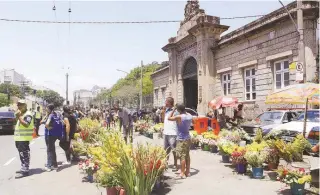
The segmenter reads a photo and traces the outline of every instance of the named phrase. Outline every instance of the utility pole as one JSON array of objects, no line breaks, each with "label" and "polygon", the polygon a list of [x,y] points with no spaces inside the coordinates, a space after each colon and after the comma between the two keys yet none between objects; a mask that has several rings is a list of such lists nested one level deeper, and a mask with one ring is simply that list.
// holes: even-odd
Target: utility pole
[{"label": "utility pole", "polygon": [[66,74],[66,104],[68,105],[69,104],[68,101],[68,78],[69,76],[67,72]]},{"label": "utility pole", "polygon": [[143,77],[143,61],[141,61],[141,81],[140,96],[140,111],[142,108],[142,100],[143,98],[142,97],[143,93],[142,89],[143,91],[143,79],[142,81]]},{"label": "utility pole", "polygon": [[304,24],[302,5],[303,7],[303,0],[297,0],[297,23],[299,34],[298,55],[298,63],[302,63],[303,67],[303,81],[304,83],[307,82],[306,73],[305,53],[304,36]]}]

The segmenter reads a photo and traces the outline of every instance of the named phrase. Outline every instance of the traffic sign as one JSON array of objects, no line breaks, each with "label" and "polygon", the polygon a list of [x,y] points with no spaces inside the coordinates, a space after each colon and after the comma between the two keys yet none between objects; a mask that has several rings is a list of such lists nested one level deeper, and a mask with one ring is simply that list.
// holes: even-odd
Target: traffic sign
[{"label": "traffic sign", "polygon": [[303,63],[299,62],[298,62],[296,66],[296,70],[300,72],[303,72]]}]

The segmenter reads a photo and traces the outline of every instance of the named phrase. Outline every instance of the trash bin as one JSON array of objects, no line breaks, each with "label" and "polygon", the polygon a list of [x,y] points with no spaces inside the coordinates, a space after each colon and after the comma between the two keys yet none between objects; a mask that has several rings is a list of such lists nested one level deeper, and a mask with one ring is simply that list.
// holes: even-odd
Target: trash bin
[{"label": "trash bin", "polygon": [[207,131],[208,129],[208,118],[206,117],[198,117],[193,120],[194,125],[194,129],[197,133],[199,135],[203,134],[202,133]]}]

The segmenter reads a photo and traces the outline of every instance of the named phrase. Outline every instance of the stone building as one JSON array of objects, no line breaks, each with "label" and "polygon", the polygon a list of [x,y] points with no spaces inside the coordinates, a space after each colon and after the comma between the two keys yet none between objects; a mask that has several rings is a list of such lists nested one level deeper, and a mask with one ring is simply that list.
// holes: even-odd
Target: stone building
[{"label": "stone building", "polygon": [[[285,9],[281,8],[266,15],[236,30],[221,36],[229,27],[220,23],[220,17],[206,15],[204,10],[200,9],[198,1],[188,1],[185,10],[185,19],[181,24],[176,36],[169,39],[169,43],[162,48],[169,56],[169,65],[153,73],[154,93],[158,94],[164,88],[166,97],[171,95],[178,102],[184,102],[187,107],[196,108],[201,115],[209,111],[208,104],[214,97],[226,95],[236,97],[245,104],[245,108],[256,114],[268,108],[264,103],[266,97],[269,93],[295,83],[297,79],[296,65],[298,60],[298,50],[299,34]],[[319,16],[319,3],[314,1],[304,1],[302,6],[303,14],[305,52],[306,76],[308,82],[315,77],[317,50],[317,20]],[[297,2],[293,2],[285,6],[296,22],[297,18]],[[160,102],[154,100],[155,104]]]}]

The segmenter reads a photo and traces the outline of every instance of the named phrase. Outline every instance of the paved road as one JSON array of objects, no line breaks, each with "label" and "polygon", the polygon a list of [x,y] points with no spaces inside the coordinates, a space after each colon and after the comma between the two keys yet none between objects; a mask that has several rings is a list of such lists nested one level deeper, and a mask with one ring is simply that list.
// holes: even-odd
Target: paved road
[{"label": "paved road", "polygon": [[[77,166],[66,167],[60,166],[60,172],[43,172],[44,165],[46,157],[46,151],[43,136],[31,142],[31,171],[32,175],[28,177],[20,179],[14,179],[15,171],[19,169],[20,162],[18,158],[18,154],[15,148],[13,140],[13,136],[8,136],[0,135],[0,195],[68,195],[72,194],[81,195],[106,195],[105,190],[97,188],[95,184],[83,183],[81,180],[83,176],[79,171]],[[250,195],[272,195],[281,194],[285,195],[290,194],[286,187],[279,182],[270,181],[268,177],[262,180],[252,179],[245,175],[236,175],[229,166],[220,162],[221,156],[197,150],[191,151],[191,158],[192,176],[184,180],[176,178],[176,174],[169,169],[165,174],[167,178],[164,190],[156,195],[168,194],[169,195],[186,195],[203,194],[210,195],[214,194],[223,195],[243,194]],[[152,140],[142,136],[136,136],[134,142],[161,144],[163,140]],[[65,160],[64,152],[57,145],[57,156],[59,162]],[[41,128],[40,134],[44,131]]]},{"label": "paved road", "polygon": [[[20,162],[17,151],[15,147],[12,135],[0,135],[0,195],[58,195],[69,195],[73,194],[82,195],[100,195],[104,193],[93,184],[87,183],[83,183],[82,180],[83,175],[79,171],[77,166],[65,167],[61,165],[59,168],[59,172],[43,172],[46,156],[46,149],[43,136],[31,142],[31,165],[30,169],[32,175],[21,179],[14,179],[15,171],[20,169]],[[57,148],[57,159],[61,162],[66,160],[63,152],[58,145]],[[43,134],[43,128],[42,127],[39,134]]]}]

